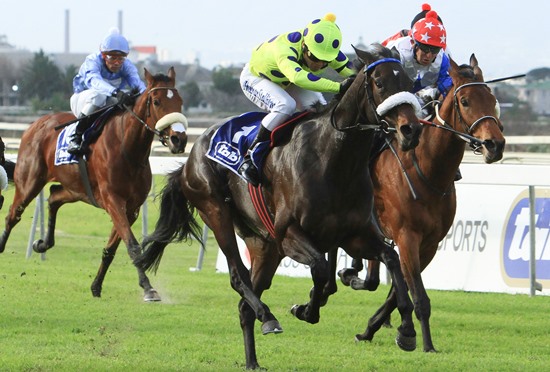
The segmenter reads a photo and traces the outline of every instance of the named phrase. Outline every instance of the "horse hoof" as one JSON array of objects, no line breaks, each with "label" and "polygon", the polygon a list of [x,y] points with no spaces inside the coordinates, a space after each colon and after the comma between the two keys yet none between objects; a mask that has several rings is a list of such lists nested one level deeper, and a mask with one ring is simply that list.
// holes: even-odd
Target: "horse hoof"
[{"label": "horse hoof", "polygon": [[154,302],[161,301],[161,298],[157,291],[155,289],[151,289],[151,290],[145,292],[144,299],[145,302]]},{"label": "horse hoof", "polygon": [[351,286],[350,285],[352,278],[356,277],[358,274],[357,270],[350,268],[346,268],[339,270],[338,273],[337,273],[343,285],[347,286]]},{"label": "horse hoof", "polygon": [[399,347],[400,348],[405,351],[414,351],[416,348],[416,337],[414,336],[410,337],[402,335],[399,332],[395,340],[396,343]]},{"label": "horse hoof", "polygon": [[269,320],[271,321],[264,322],[262,325],[262,334],[264,335],[272,333],[276,334],[284,332],[281,326],[277,320]]},{"label": "horse hoof", "polygon": [[32,245],[33,251],[37,253],[43,253],[47,250],[43,248],[44,242],[42,239],[40,239],[35,241],[34,241]]}]

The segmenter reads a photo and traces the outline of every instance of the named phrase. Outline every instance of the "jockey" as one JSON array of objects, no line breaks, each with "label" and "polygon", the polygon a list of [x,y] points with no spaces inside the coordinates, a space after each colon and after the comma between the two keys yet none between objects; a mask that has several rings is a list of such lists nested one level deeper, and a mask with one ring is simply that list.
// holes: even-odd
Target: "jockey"
[{"label": "jockey", "polygon": [[[141,93],[145,91],[146,87],[133,63],[126,58],[129,53],[129,44],[126,38],[120,34],[118,29],[112,28],[107,36],[100,45],[99,52],[88,55],[73,80],[73,87],[74,93],[70,99],[71,111],[79,118],[88,116],[108,104],[131,104],[132,96],[126,91],[130,90]],[[89,120],[79,120],[67,151],[72,154],[80,154],[83,133],[90,125]]]},{"label": "jockey", "polygon": [[400,58],[405,71],[414,83],[412,92],[416,94],[422,106],[438,98],[440,94],[445,96],[452,85],[452,80],[448,72],[450,65],[450,60],[448,55],[445,51],[446,45],[446,31],[442,23],[438,20],[438,16],[435,11],[431,10],[426,13],[426,17],[419,20],[415,23],[411,31],[410,35],[389,41],[386,46],[391,49],[395,47],[400,54]]},{"label": "jockey", "polygon": [[257,144],[261,142],[269,141],[271,133],[274,129],[289,119],[296,110],[305,110],[316,103],[327,104],[321,92],[339,94],[349,86],[349,79],[340,83],[318,76],[328,65],[345,78],[356,74],[352,64],[344,53],[340,51],[342,40],[341,31],[335,23],[336,16],[330,12],[321,19],[317,19],[308,24],[305,29],[281,34],[261,44],[253,51],[251,59],[244,67],[240,77],[241,87],[246,97],[259,107],[269,112],[262,121],[257,135],[250,147],[238,172],[250,183],[256,187],[259,183],[259,173],[250,156]]},{"label": "jockey", "polygon": [[[407,29],[403,29],[395,34],[391,36],[387,39],[381,42],[382,46],[387,46],[387,45],[390,41],[395,40],[402,37],[407,36],[410,34],[410,30],[411,29],[413,28],[415,23],[421,19],[425,18],[427,13],[427,12],[431,10],[431,6],[429,4],[425,3],[423,4],[422,5],[422,10],[415,16],[411,22],[410,26],[410,29]],[[442,25],[444,23],[443,22],[439,16],[437,18]]]}]

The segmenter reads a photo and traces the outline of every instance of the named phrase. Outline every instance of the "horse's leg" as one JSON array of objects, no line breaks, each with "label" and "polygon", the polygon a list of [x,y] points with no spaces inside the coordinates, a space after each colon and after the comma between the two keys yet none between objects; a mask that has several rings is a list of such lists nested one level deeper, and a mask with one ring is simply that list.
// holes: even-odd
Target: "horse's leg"
[{"label": "horse's leg", "polygon": [[[139,284],[144,290],[144,301],[161,301],[156,291],[151,285],[149,280],[143,269],[134,263],[141,253],[141,247],[139,243],[132,232],[131,227],[139,215],[139,207],[126,206],[123,201],[112,196],[105,204],[105,209],[111,217],[114,227],[118,236],[125,242],[129,256],[134,264],[138,272]],[[106,273],[107,269],[114,257],[118,243],[116,241],[115,234],[111,232],[112,241],[110,240],[108,246],[104,249],[102,263],[98,277],[101,273],[102,267],[106,267],[103,273],[103,277]]]},{"label": "horse's leg", "polygon": [[327,301],[324,294],[325,288],[329,280],[330,273],[329,264],[325,257],[325,254],[315,249],[313,244],[299,226],[295,225],[291,225],[287,229],[286,235],[282,243],[285,254],[296,261],[310,266],[311,273],[314,286],[310,292],[310,299],[309,303],[302,305],[294,305],[291,310],[292,314],[299,319],[314,324],[318,323],[320,318],[320,308],[323,301]]},{"label": "horse's leg", "polygon": [[104,280],[106,274],[110,265],[114,259],[116,252],[121,240],[114,226],[111,231],[107,245],[103,250],[102,255],[101,263],[95,278],[91,286],[91,290],[94,297],[101,297],[102,288],[102,284]]},{"label": "horse's leg", "polygon": [[[270,288],[273,277],[277,269],[280,259],[277,254],[271,254],[267,255],[263,254],[256,255],[254,250],[252,244],[263,244],[265,248],[275,250],[274,244],[261,241],[260,239],[254,238],[247,238],[245,241],[251,255],[252,266],[250,272],[253,291],[260,299],[263,292]],[[248,369],[255,369],[259,367],[255,350],[254,325],[256,316],[254,311],[248,303],[242,298],[239,303],[239,307],[240,323],[244,338],[246,354],[246,365]],[[271,330],[267,333],[281,333],[282,329]]]},{"label": "horse's leg", "polygon": [[[403,248],[400,248],[400,253],[403,273],[410,290],[414,305],[415,314],[421,325],[423,342],[423,350],[426,352],[436,352],[432,341],[429,321],[431,314],[431,303],[422,281],[421,273],[422,269],[428,265],[437,250],[437,246],[424,250],[427,252],[434,252],[421,257],[417,249],[411,248],[420,246],[411,239],[411,241],[403,244]],[[413,243],[411,246],[407,244]],[[423,260],[426,262],[419,262]]]},{"label": "horse's leg", "polygon": [[28,205],[41,191],[45,184],[45,173],[47,170],[46,164],[39,169],[41,170],[34,173],[30,172],[24,173],[25,178],[21,179],[23,177],[18,175],[16,183],[16,188],[13,201],[5,220],[5,228],[0,238],[0,253],[2,253],[5,249],[6,244],[12,229],[21,219],[23,213]]},{"label": "horse's leg", "polygon": [[77,201],[78,199],[74,197],[71,193],[66,191],[62,185],[58,184],[55,184],[50,186],[50,195],[48,199],[48,223],[45,240],[39,239],[33,242],[33,250],[38,253],[42,253],[53,247],[55,244],[55,230],[57,213],[60,207],[65,203]]},{"label": "horse's leg", "polygon": [[355,336],[359,340],[372,340],[374,335],[384,323],[386,319],[397,306],[402,320],[401,324],[398,328],[398,334],[396,338],[396,342],[399,347],[406,351],[413,351],[416,347],[416,334],[412,320],[413,304],[408,294],[408,288],[401,270],[398,254],[390,247],[384,246],[380,255],[380,259],[384,262],[392,278],[392,287],[389,295],[386,301],[382,306],[369,321],[366,331],[361,335]]},{"label": "horse's leg", "polygon": [[380,262],[376,260],[368,260],[367,276],[365,280],[360,279],[358,275],[360,271],[362,271],[364,267],[361,259],[352,259],[352,268],[345,268],[340,270],[338,274],[343,284],[350,287],[355,290],[364,290],[375,291],[378,287],[380,283]]},{"label": "horse's leg", "polygon": [[247,369],[255,369],[259,368],[256,355],[255,345],[253,317],[261,322],[262,334],[277,333],[281,333],[283,330],[279,322],[271,312],[268,306],[261,301],[258,295],[254,292],[250,273],[242,261],[239,252],[230,211],[226,207],[218,208],[216,203],[205,200],[206,205],[202,205],[199,211],[201,217],[213,232],[218,245],[226,257],[229,273],[231,286],[241,297],[239,304],[239,313],[243,334]]}]

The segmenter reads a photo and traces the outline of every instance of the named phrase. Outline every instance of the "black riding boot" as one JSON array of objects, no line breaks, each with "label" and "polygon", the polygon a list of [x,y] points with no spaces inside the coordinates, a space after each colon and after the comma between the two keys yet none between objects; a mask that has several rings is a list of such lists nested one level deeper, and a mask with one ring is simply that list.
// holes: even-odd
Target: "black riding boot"
[{"label": "black riding boot", "polygon": [[256,137],[253,141],[244,157],[243,161],[238,170],[239,174],[249,183],[255,187],[257,187],[260,183],[260,175],[258,170],[254,164],[251,157],[252,151],[257,144],[261,142],[269,141],[270,139],[271,132],[262,125],[260,125],[260,128]]},{"label": "black riding boot", "polygon": [[82,138],[83,134],[88,127],[88,122],[87,118],[80,115],[81,118],[76,126],[74,134],[71,137],[69,145],[67,149],[68,152],[73,155],[77,155],[81,153],[82,145]]},{"label": "black riding boot", "polygon": [[458,181],[462,179],[462,177],[461,172],[459,168],[458,167],[456,172],[454,181]]}]

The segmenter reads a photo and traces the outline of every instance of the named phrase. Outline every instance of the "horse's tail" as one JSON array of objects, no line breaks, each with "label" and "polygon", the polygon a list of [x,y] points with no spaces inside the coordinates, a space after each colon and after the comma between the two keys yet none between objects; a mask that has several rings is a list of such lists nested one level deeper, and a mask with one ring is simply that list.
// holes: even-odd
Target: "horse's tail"
[{"label": "horse's tail", "polygon": [[194,208],[189,203],[182,191],[179,180],[183,167],[181,167],[177,170],[172,172],[168,176],[167,184],[163,189],[161,196],[160,215],[153,233],[145,237],[142,243],[143,251],[141,255],[135,260],[135,264],[141,267],[145,270],[152,270],[156,273],[165,248],[170,242],[181,242],[190,238],[194,238],[202,243],[201,228],[194,217]]}]

